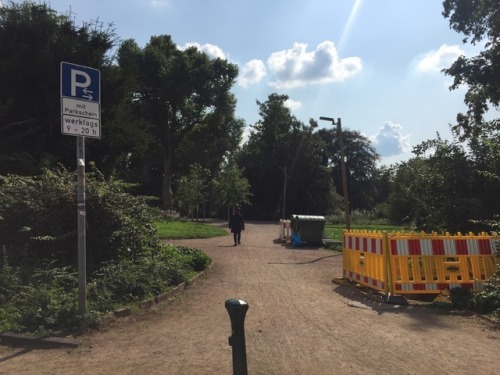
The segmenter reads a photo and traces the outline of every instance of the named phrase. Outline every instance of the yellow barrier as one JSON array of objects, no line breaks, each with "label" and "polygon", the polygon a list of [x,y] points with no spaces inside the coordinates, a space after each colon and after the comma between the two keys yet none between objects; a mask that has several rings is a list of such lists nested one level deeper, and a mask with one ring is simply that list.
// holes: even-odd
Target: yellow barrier
[{"label": "yellow barrier", "polygon": [[384,239],[383,234],[366,232],[355,231],[353,232],[345,232],[343,236],[343,276],[359,283],[381,291],[385,291],[387,286],[386,278],[387,272],[387,264],[384,259]]},{"label": "yellow barrier", "polygon": [[461,286],[475,291],[482,289],[482,283],[494,274],[500,258],[496,254],[496,243],[500,237],[483,234],[477,236],[471,233],[465,236],[459,234],[455,236],[446,235],[442,236],[434,234],[395,233],[391,234],[377,232],[355,231],[345,231],[343,237],[343,275],[347,278],[380,291],[393,294],[436,294],[443,290]]}]

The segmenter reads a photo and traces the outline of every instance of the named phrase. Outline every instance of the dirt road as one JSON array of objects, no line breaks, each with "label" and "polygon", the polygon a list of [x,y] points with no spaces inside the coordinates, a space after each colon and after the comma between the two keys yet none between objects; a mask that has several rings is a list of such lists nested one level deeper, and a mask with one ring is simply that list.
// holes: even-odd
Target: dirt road
[{"label": "dirt road", "polygon": [[278,238],[278,224],[248,224],[240,246],[234,247],[230,236],[206,240],[175,241],[206,251],[215,261],[211,271],[171,301],[162,303],[149,310],[120,320],[103,330],[84,335],[82,345],[75,349],[30,350],[0,346],[0,374],[16,375],[21,374],[120,374],[232,374],[232,349],[227,342],[231,332],[229,317],[223,304],[228,298],[239,298],[250,304],[245,323],[248,374],[306,374],[380,374],[389,375],[418,374],[489,375],[498,374],[500,366],[500,332],[483,320],[473,316],[465,317],[419,306],[397,306],[377,303],[367,298],[357,290],[331,283],[333,278],[341,276],[342,258],[340,253],[320,249],[292,247],[273,242]]}]

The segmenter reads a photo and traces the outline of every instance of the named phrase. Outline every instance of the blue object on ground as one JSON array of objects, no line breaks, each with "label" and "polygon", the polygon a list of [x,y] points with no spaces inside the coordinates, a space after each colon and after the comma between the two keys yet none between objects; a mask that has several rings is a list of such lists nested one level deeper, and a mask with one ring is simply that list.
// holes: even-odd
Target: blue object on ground
[{"label": "blue object on ground", "polygon": [[296,232],[292,232],[291,237],[292,241],[292,245],[297,247],[303,245],[305,243]]}]

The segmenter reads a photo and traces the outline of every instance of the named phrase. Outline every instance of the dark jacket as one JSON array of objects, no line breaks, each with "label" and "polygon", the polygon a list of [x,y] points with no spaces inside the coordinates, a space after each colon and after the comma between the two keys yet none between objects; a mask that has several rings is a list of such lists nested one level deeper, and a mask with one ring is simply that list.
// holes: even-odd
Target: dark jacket
[{"label": "dark jacket", "polygon": [[229,223],[229,228],[231,229],[231,233],[236,233],[240,232],[245,229],[244,219],[242,214],[239,212],[237,212],[231,216]]}]

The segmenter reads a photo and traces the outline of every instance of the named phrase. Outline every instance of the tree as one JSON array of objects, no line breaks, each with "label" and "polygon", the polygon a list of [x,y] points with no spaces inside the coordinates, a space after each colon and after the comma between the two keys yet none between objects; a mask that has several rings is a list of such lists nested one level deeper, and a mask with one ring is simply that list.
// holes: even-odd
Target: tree
[{"label": "tree", "polygon": [[224,162],[218,178],[214,182],[214,189],[216,197],[216,201],[222,205],[227,206],[228,221],[230,216],[230,206],[236,207],[238,205],[250,203],[249,199],[252,195],[250,192],[250,186],[248,180],[243,175],[242,171],[238,166],[233,158],[229,158]]},{"label": "tree", "polygon": [[239,164],[245,166],[245,174],[252,188],[252,206],[247,209],[247,216],[252,216],[257,219],[273,220],[288,216],[292,213],[311,214],[324,214],[332,208],[331,193],[331,180],[326,169],[321,166],[319,149],[312,134],[317,125],[313,120],[307,126],[295,118],[285,104],[288,96],[275,94],[268,95],[268,100],[262,103],[257,101],[261,118],[252,128],[248,142],[243,146],[238,158]]},{"label": "tree", "polygon": [[485,116],[491,106],[498,110],[500,101],[500,8],[497,0],[478,0],[474,1],[460,0],[444,0],[443,16],[449,19],[451,28],[465,35],[464,43],[470,41],[471,45],[484,44],[484,49],[476,56],[469,58],[462,56],[455,61],[450,68],[444,70],[445,74],[454,77],[454,82],[450,89],[456,89],[461,85],[467,85],[467,92],[464,100],[469,109],[466,114],[458,113],[457,118],[457,124],[451,128],[459,139],[468,143],[478,176],[475,186],[477,196],[481,199],[483,212],[487,215],[485,219],[489,220],[500,212],[498,193],[500,186],[500,119],[485,121]]},{"label": "tree", "polygon": [[470,159],[461,144],[441,139],[438,134],[437,139],[423,142],[415,147],[413,152],[417,156],[400,165],[395,175],[393,190],[389,199],[391,208],[392,218],[418,229],[429,231],[436,231],[467,232],[473,229],[484,229],[473,224],[471,220],[484,218],[481,199],[476,193],[475,189],[477,176],[474,164]]},{"label": "tree", "polygon": [[[346,160],[346,168],[348,195],[351,209],[360,209],[371,210],[377,202],[377,191],[375,180],[377,169],[376,163],[380,160],[380,156],[376,151],[369,139],[364,136],[359,132],[348,129],[343,129],[342,134],[344,138],[344,148]],[[341,169],[340,166],[340,145],[336,128],[319,129],[316,136],[321,138],[324,148],[321,153],[323,155],[322,164],[332,170],[332,176],[335,187],[339,195],[343,194]]]},{"label": "tree", "polygon": [[421,159],[412,158],[410,160],[391,166],[388,173],[390,174],[391,187],[387,201],[388,207],[387,211],[390,222],[398,224],[405,224],[411,226],[413,221],[412,208],[416,206],[412,195],[410,195],[410,185],[413,180],[415,174],[414,170],[418,168],[418,163],[422,163]]},{"label": "tree", "polygon": [[[452,127],[453,134],[459,139],[452,142],[442,140],[438,134],[437,139],[424,142],[413,149],[416,157],[400,165],[395,172],[393,190],[390,197],[390,205],[393,216],[414,224],[417,228],[431,230],[468,231],[472,229],[488,230],[487,224],[500,208],[498,196],[500,185],[500,159],[499,154],[500,120],[485,121],[484,117],[491,106],[498,108],[500,101],[500,47],[498,43],[500,30],[500,10],[497,0],[444,0],[443,5],[443,16],[449,19],[451,28],[465,35],[464,43],[470,41],[473,45],[484,42],[485,49],[477,56],[468,58],[461,56],[447,69],[443,70],[445,74],[454,77],[454,81],[450,89],[454,90],[463,85],[468,86],[464,101],[468,107],[467,114],[457,114],[457,124]],[[468,146],[467,150],[461,142],[466,142]]]},{"label": "tree", "polygon": [[196,218],[199,219],[199,205],[203,203],[207,200],[209,191],[208,189],[210,177],[210,171],[201,167],[199,164],[195,163],[190,166],[190,171],[187,176],[183,176],[179,179],[177,192],[179,204],[183,212],[190,213],[193,218],[195,213],[196,211]]},{"label": "tree", "polygon": [[160,150],[153,126],[149,120],[149,113],[147,105],[138,98],[142,83],[140,75],[142,51],[132,39],[122,43],[117,53],[117,64],[108,69],[108,74],[102,76],[103,85],[102,100],[106,105],[103,115],[106,115],[106,122],[102,129],[103,133],[101,141],[90,142],[86,145],[90,155],[106,176],[114,176],[130,182],[137,183],[135,192],[139,194],[155,196],[159,197],[161,192],[161,160],[157,160]]},{"label": "tree", "polygon": [[236,98],[228,92],[227,97],[221,99],[214,112],[208,113],[202,122],[193,128],[182,141],[176,151],[176,162],[174,173],[178,174],[185,170],[189,170],[189,165],[193,163],[198,163],[205,168],[209,169],[212,175],[216,175],[225,161],[226,155],[234,154],[238,149],[242,138],[245,121],[234,117],[236,105]]},{"label": "tree", "polygon": [[459,135],[463,135],[466,139],[475,137],[482,125],[485,114],[491,105],[498,109],[500,102],[500,10],[498,0],[444,0],[443,5],[443,16],[449,19],[450,27],[454,30],[465,35],[464,43],[469,42],[473,45],[485,42],[483,51],[476,56],[469,58],[462,56],[455,61],[450,68],[444,70],[445,74],[454,77],[454,81],[450,89],[454,90],[465,84],[468,88],[464,100],[469,109],[466,115],[461,113],[457,115],[457,124],[452,129]]},{"label": "tree", "polygon": [[176,162],[175,155],[180,146],[197,128],[204,127],[206,134],[217,128],[221,127],[227,131],[227,126],[240,126],[239,123],[228,121],[231,115],[227,104],[232,98],[229,91],[237,76],[237,66],[219,58],[211,60],[208,56],[193,47],[182,51],[177,48],[169,35],[151,37],[150,41],[141,51],[133,41],[125,41],[120,50],[120,66],[133,74],[137,79],[136,91],[130,92],[130,96],[144,104],[159,148],[162,180],[162,208],[173,209],[172,179]]},{"label": "tree", "polygon": [[59,15],[46,4],[37,4],[27,1],[18,4],[14,3],[0,8],[0,114],[0,174],[12,173],[27,174],[39,173],[41,167],[59,162],[74,166],[75,138],[61,135],[60,110],[60,62],[65,61],[93,67],[105,71],[110,62],[107,54],[115,44],[116,38],[112,24],[107,28],[99,21],[91,21],[78,28],[68,16]]}]

